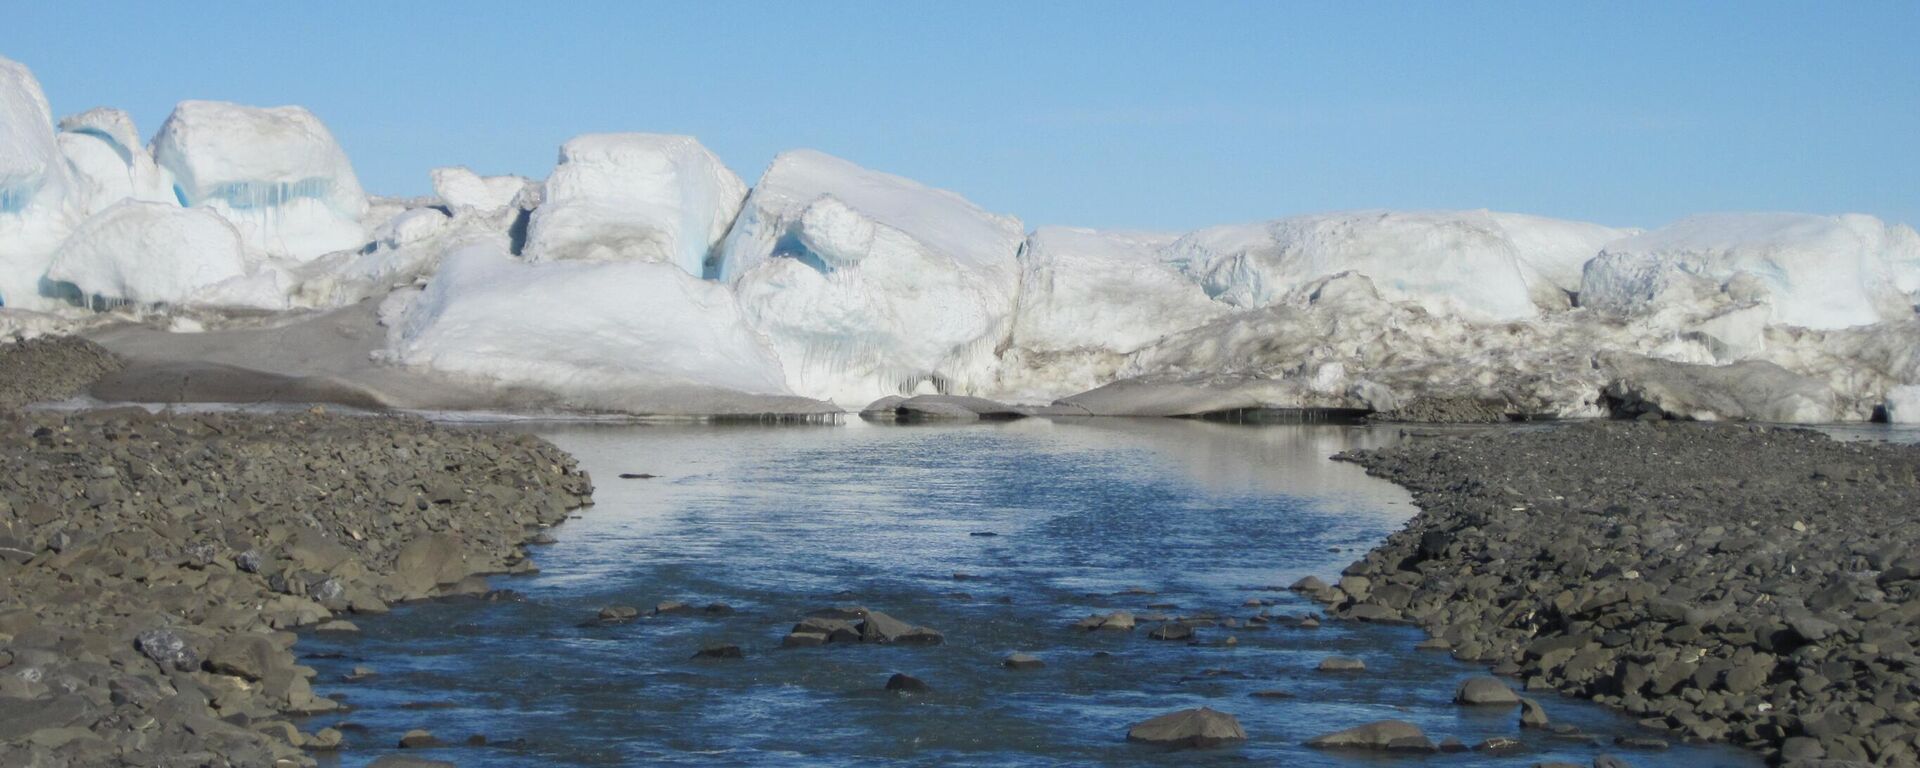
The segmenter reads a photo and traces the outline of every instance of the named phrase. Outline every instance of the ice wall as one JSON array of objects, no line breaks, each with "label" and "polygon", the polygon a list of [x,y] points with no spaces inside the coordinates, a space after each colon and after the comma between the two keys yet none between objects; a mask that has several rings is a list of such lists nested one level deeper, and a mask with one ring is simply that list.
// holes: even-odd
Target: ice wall
[{"label": "ice wall", "polygon": [[76,190],[87,214],[97,213],[124,199],[177,204],[170,175],[158,166],[139,140],[138,132],[130,116],[122,110],[102,107],[62,118],[59,123],[58,142],[76,181]]},{"label": "ice wall", "polygon": [[1856,214],[1836,216],[1785,213],[1703,214],[1612,244],[1585,268],[1580,294],[1583,305],[1618,313],[1639,313],[1722,304],[1760,304],[1769,307],[1769,322],[1815,329],[1834,329],[1911,318],[1914,303],[1898,284],[1905,264],[1920,263],[1920,241],[1908,227],[1889,226],[1874,217]]},{"label": "ice wall", "polygon": [[361,221],[369,203],[346,156],[324,124],[308,110],[295,106],[263,108],[211,101],[185,101],[178,104],[151,144],[155,161],[173,176],[176,200],[184,206],[207,207],[233,222],[250,249],[303,261],[334,251],[359,248],[368,240]]},{"label": "ice wall", "polygon": [[988,213],[957,195],[813,151],[795,151],[779,155],[752,190],[711,271],[735,288],[749,323],[772,342],[794,393],[857,407],[885,395],[934,389],[968,394],[990,386],[997,348],[1009,329],[1018,277],[1017,253],[1024,234],[1018,219]]},{"label": "ice wall", "polygon": [[[1517,245],[1505,225],[1488,212],[1360,211],[1292,217],[1259,224],[1213,227],[1188,234],[1170,247],[1170,256],[1201,281],[1211,296],[1236,306],[1252,308],[1266,305],[1311,281],[1348,271],[1367,276],[1388,299],[1414,301],[1434,312],[1490,321],[1528,320],[1539,315]],[[1543,226],[1526,227],[1529,240],[1548,240],[1554,248],[1571,247],[1561,242],[1583,240],[1581,232],[1549,232]]]},{"label": "ice wall", "polygon": [[202,292],[221,282],[246,277],[250,264],[238,233],[224,218],[204,209],[189,209],[163,203],[123,200],[90,217],[71,234],[53,256],[47,272],[47,279],[71,284],[91,302],[184,305],[198,304]]},{"label": "ice wall", "polygon": [[570,140],[561,148],[559,164],[545,183],[545,199],[532,214],[524,254],[534,262],[575,259],[673,263],[695,278],[702,275],[711,251],[733,222],[747,193],[744,183],[712,153],[689,136],[632,133],[583,135]]},{"label": "ice wall", "polygon": [[1232,306],[1211,299],[1196,281],[1164,260],[1163,252],[1177,237],[1169,234],[1098,231],[1063,227],[1041,227],[1026,239],[1018,258],[1021,271],[1017,305],[1008,349],[1002,353],[1001,378],[1003,388],[1046,396],[1092,388],[1111,380],[1124,356],[1166,336],[1200,326],[1232,311]]},{"label": "ice wall", "polygon": [[497,242],[462,245],[447,256],[425,289],[394,321],[390,350],[398,363],[511,387],[527,387],[583,402],[610,403],[623,390],[653,391],[676,388],[714,388],[753,394],[786,394],[778,361],[742,320],[733,296],[721,285],[689,275],[676,265],[658,262],[601,262],[567,261],[530,264],[510,257]]},{"label": "ice wall", "polygon": [[59,302],[42,295],[42,279],[49,257],[79,217],[72,180],[54,133],[50,108],[37,80],[26,66],[0,56],[0,306],[35,309],[51,307]]}]

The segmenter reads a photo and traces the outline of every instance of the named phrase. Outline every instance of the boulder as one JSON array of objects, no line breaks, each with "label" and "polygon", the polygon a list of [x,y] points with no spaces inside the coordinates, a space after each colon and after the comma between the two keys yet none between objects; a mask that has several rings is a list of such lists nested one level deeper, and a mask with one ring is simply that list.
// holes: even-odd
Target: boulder
[{"label": "boulder", "polygon": [[1403,752],[1434,752],[1437,748],[1419,728],[1407,722],[1394,720],[1383,720],[1316,737],[1307,742],[1307,746],[1324,749],[1358,749]]},{"label": "boulder", "polygon": [[1203,707],[1165,714],[1133,725],[1127,733],[1127,740],[1173,747],[1202,748],[1242,741],[1247,738],[1247,734],[1235,717],[1229,714]]},{"label": "boulder", "polygon": [[1476,676],[1463,681],[1458,688],[1454,700],[1456,704],[1471,705],[1486,705],[1512,706],[1520,704],[1520,697],[1503,682],[1496,678],[1488,676]]}]

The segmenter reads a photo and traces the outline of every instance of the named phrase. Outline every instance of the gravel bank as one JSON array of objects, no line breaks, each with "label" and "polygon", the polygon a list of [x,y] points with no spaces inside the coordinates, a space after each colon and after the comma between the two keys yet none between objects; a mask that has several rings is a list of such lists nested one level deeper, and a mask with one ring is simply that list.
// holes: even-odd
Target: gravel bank
[{"label": "gravel bank", "polygon": [[0,766],[262,766],[314,764],[305,750],[328,748],[340,735],[325,729],[303,734],[287,718],[339,709],[308,687],[312,670],[294,663],[292,629],[357,613],[380,613],[395,601],[483,591],[481,574],[532,570],[521,544],[589,500],[590,481],[569,456],[538,438],[438,427],[418,419],[337,417],[317,412],[270,416],[227,414],[158,417],[136,408],[83,414],[0,414]]},{"label": "gravel bank", "polygon": [[81,338],[69,337],[42,337],[0,344],[0,411],[14,410],[31,403],[69,398],[83,393],[96,380],[122,369],[123,363],[120,359],[99,345]]},{"label": "gravel bank", "polygon": [[1884,765],[1915,765],[1920,754],[1920,472],[1920,447],[1834,441],[1813,431],[1713,424],[1610,422],[1434,439],[1339,456],[1411,490],[1423,512],[1319,594],[1340,615],[1358,619],[1415,622],[1451,644],[1457,657],[1488,662],[1534,689],[1556,689],[1624,709],[1683,739],[1728,739],[1763,751],[1777,762],[1807,766],[1846,761]]}]

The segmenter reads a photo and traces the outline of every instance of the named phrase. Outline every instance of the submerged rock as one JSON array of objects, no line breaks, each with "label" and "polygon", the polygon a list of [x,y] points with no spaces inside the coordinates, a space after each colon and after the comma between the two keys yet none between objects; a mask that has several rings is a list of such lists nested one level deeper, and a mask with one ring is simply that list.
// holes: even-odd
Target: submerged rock
[{"label": "submerged rock", "polygon": [[1203,707],[1165,714],[1133,725],[1127,733],[1127,740],[1172,747],[1202,748],[1243,741],[1247,738],[1247,734],[1235,717],[1229,714]]},{"label": "submerged rock", "polygon": [[885,690],[903,694],[915,694],[930,693],[932,689],[927,683],[915,677],[901,673],[894,673],[885,684]]},{"label": "submerged rock", "polygon": [[1394,720],[1383,720],[1316,737],[1307,742],[1308,746],[1325,749],[1358,749],[1403,752],[1434,752],[1437,748],[1419,728],[1407,722]]}]

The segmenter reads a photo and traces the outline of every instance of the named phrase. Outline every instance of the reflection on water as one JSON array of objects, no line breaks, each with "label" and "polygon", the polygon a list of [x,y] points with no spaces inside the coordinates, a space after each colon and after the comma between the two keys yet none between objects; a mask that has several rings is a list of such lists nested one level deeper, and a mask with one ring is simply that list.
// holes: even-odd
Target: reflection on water
[{"label": "reflection on water", "polygon": [[[1310,573],[1329,576],[1413,512],[1405,493],[1327,455],[1397,439],[1398,430],[1326,426],[1238,426],[1187,421],[1109,419],[949,426],[729,427],[683,425],[549,426],[537,430],[580,458],[597,480],[596,507],[559,529],[538,555],[544,575],[497,581],[526,595],[523,602],[440,601],[361,621],[362,636],[303,639],[322,675],[319,687],[357,707],[338,765],[361,766],[387,751],[407,728],[428,728],[448,742],[483,733],[494,745],[424,751],[466,766],[697,764],[1131,765],[1212,764],[1353,765],[1367,760],[1304,749],[1308,737],[1379,718],[1409,719],[1437,738],[1521,737],[1531,750],[1521,758],[1447,754],[1413,761],[1459,765],[1593,759],[1601,747],[1517,729],[1513,711],[1470,711],[1447,703],[1469,666],[1410,648],[1420,635],[1411,629],[1330,622],[1320,630],[1202,628],[1199,645],[1148,640],[1148,632],[1083,634],[1068,626],[1086,614],[1161,604],[1246,618],[1248,598],[1276,599],[1275,612],[1301,614],[1315,609],[1289,594],[1264,589]],[[934,648],[865,646],[780,649],[778,640],[806,610],[855,603],[945,631],[947,643]],[[1236,714],[1252,736],[1243,746],[1175,756],[1123,741],[1129,722],[1201,704]],[[666,600],[728,603],[732,614],[647,618],[622,626],[580,626],[605,604],[649,607]],[[1634,765],[1758,765],[1750,756],[1713,746],[1632,755]],[[1629,721],[1584,704],[1549,700],[1555,719],[1607,737],[1634,730]],[[926,679],[934,693],[905,699],[879,690],[894,671]],[[1368,673],[1334,678],[1311,670],[1330,654],[1364,658]],[[694,651],[715,640],[740,645],[746,659],[692,661]],[[1042,656],[1045,669],[1014,673],[998,662],[1014,650]],[[338,681],[354,665],[374,666],[380,677],[349,685]],[[1252,698],[1249,693],[1278,689],[1295,699]],[[656,479],[616,480],[619,472],[652,473]]]}]

